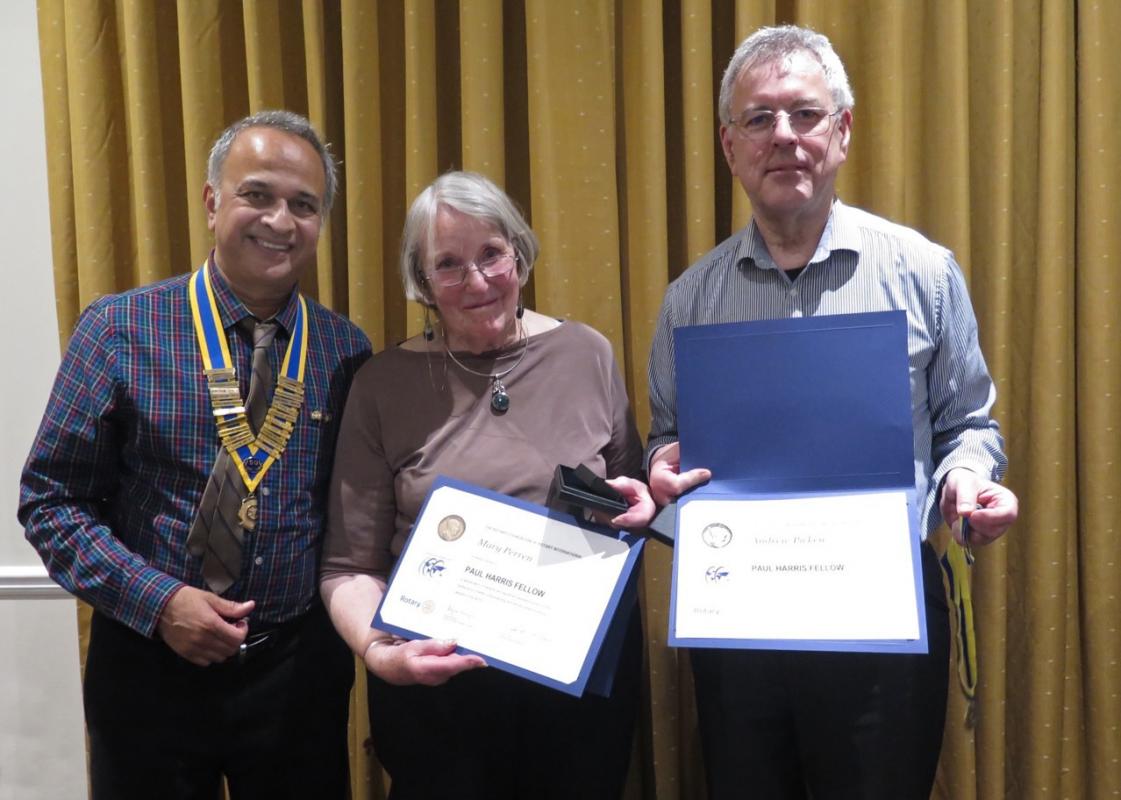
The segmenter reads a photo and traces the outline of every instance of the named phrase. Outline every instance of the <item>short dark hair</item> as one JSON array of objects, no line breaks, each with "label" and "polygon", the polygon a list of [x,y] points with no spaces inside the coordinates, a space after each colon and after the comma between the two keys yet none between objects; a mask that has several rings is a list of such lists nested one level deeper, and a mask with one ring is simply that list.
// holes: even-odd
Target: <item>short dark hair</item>
[{"label": "short dark hair", "polygon": [[256,127],[272,128],[301,138],[309,143],[320,157],[324,172],[325,181],[324,196],[322,200],[321,216],[326,217],[332,206],[337,189],[337,167],[328,145],[324,143],[308,119],[300,114],[285,110],[265,110],[245,117],[233,123],[223,131],[212,146],[208,159],[207,179],[218,200],[220,178],[224,164],[235,139],[242,131]]}]

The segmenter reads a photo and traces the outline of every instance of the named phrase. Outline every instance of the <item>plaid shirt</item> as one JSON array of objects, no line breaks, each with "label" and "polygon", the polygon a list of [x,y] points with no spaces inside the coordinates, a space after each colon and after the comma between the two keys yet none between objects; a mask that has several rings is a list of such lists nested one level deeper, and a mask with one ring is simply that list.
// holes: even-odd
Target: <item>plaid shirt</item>
[{"label": "plaid shirt", "polygon": [[[111,617],[150,637],[170,596],[184,584],[203,588],[201,560],[187,554],[186,538],[220,446],[191,315],[185,275],[93,302],[81,315],[58,372],[48,406],[22,476],[19,517],[54,581]],[[370,342],[356,326],[309,299],[306,399],[286,450],[258,487],[259,511],[257,530],[245,534],[241,578],[223,595],[234,600],[256,599],[253,619],[259,623],[283,622],[304,612],[316,597],[319,547],[324,528],[327,486],[341,412],[354,371],[369,356]],[[216,300],[245,397],[253,346],[237,333],[236,323],[249,314],[217,270],[211,270]],[[296,293],[275,318],[281,324],[269,355],[278,373],[296,314]]]}]

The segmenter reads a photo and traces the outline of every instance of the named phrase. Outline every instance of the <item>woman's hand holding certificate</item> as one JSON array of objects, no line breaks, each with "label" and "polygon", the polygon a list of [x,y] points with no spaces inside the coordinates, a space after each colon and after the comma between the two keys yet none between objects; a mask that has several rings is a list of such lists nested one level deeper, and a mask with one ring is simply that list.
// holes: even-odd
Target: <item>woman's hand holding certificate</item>
[{"label": "woman's hand holding certificate", "polygon": [[364,662],[367,669],[386,682],[395,685],[440,685],[461,672],[487,666],[485,661],[477,655],[461,655],[456,652],[456,641],[428,639],[411,641],[392,636],[378,634],[370,643],[364,654]]}]

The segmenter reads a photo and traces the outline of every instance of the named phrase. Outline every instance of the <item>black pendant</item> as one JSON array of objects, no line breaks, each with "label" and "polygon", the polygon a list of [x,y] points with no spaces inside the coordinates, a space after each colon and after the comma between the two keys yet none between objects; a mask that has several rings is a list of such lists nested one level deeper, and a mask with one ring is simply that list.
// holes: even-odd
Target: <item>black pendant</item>
[{"label": "black pendant", "polygon": [[495,378],[492,381],[492,390],[491,403],[492,409],[498,413],[504,413],[508,410],[510,403],[510,398],[504,386],[499,379]]}]

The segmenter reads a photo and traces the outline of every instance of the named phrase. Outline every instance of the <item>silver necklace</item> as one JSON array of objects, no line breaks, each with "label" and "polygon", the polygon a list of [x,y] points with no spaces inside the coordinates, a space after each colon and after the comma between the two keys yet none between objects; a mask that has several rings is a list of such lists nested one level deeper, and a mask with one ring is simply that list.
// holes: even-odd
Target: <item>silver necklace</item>
[{"label": "silver necklace", "polygon": [[491,395],[490,404],[493,410],[498,413],[505,413],[510,405],[510,397],[501,379],[512,372],[521,362],[524,358],[528,349],[528,337],[523,327],[519,323],[519,328],[521,333],[522,349],[517,359],[510,367],[495,373],[486,373],[477,371],[463,364],[448,347],[446,337],[442,337],[444,349],[449,358],[464,371],[477,376],[490,379],[491,383]]}]

